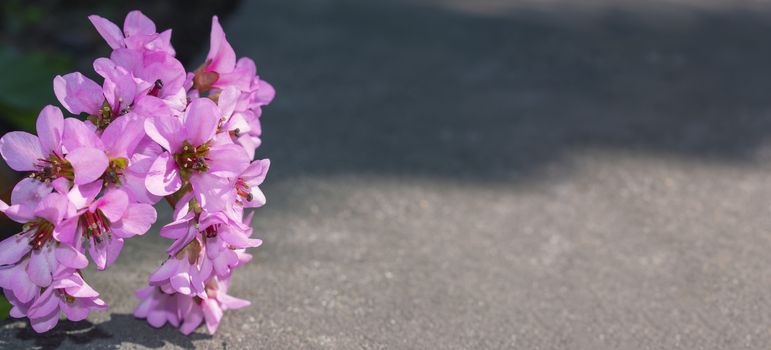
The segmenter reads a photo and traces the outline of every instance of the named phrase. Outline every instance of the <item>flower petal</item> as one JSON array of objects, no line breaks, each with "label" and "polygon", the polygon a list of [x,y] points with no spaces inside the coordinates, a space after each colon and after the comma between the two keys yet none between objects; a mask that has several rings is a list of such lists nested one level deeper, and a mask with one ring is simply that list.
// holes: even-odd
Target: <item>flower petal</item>
[{"label": "flower petal", "polygon": [[210,50],[207,56],[208,65],[206,68],[207,71],[215,71],[221,73],[226,73],[231,72],[234,68],[236,60],[236,56],[232,47],[227,40],[224,32],[218,20],[218,16],[213,16],[212,21],[212,25],[210,39]]},{"label": "flower petal", "polygon": [[32,251],[28,268],[28,273],[32,282],[42,288],[48,287],[51,283],[52,279],[52,272],[47,260],[46,254],[48,254],[47,249],[38,249]]},{"label": "flower petal", "polygon": [[109,160],[103,151],[95,148],[81,147],[70,152],[66,157],[66,158],[71,164],[74,170],[74,184],[85,184],[97,180],[104,172],[109,164]]},{"label": "flower petal", "polygon": [[93,129],[80,120],[73,118],[68,118],[64,120],[64,128],[63,145],[67,152],[69,152],[82,147],[96,148],[103,149],[104,145]]},{"label": "flower petal", "polygon": [[112,229],[115,234],[124,238],[128,238],[137,235],[141,235],[147,232],[156,220],[157,216],[156,210],[151,205],[140,203],[138,204],[130,204],[123,215],[121,220],[113,223]]},{"label": "flower petal", "polygon": [[118,49],[124,46],[124,37],[119,27],[110,21],[102,17],[96,15],[92,15],[88,17],[99,33],[107,42],[109,46],[113,49]]},{"label": "flower petal", "polygon": [[210,140],[217,131],[217,127],[221,114],[216,104],[210,98],[198,98],[192,100],[185,113],[182,121],[185,134],[185,139],[190,142],[193,146],[199,146]]},{"label": "flower petal", "polygon": [[55,225],[59,223],[67,212],[69,202],[65,196],[55,192],[53,192],[44,197],[38,204],[35,209],[35,216],[43,218]]},{"label": "flower petal", "polygon": [[0,242],[0,265],[8,265],[16,263],[32,249],[29,243],[29,235],[18,235],[18,234],[9,237]]},{"label": "flower petal", "polygon": [[0,140],[0,153],[10,167],[17,171],[32,171],[36,169],[35,163],[40,159],[45,158],[42,152],[39,140],[37,136],[25,132],[17,131],[6,133]]},{"label": "flower petal", "polygon": [[159,117],[147,118],[144,123],[144,128],[146,133],[152,140],[156,142],[168,151],[175,152],[179,150],[184,139],[182,139],[182,122],[176,117],[167,116],[165,117]]},{"label": "flower petal", "polygon": [[60,244],[56,249],[55,253],[58,261],[63,265],[71,268],[78,269],[83,269],[88,265],[88,261],[85,255],[68,244]]},{"label": "flower petal", "polygon": [[97,209],[101,210],[101,211],[110,222],[115,222],[120,220],[129,205],[128,195],[121,190],[110,190],[90,206],[89,210],[93,211]]},{"label": "flower petal", "polygon": [[177,165],[173,158],[168,152],[164,152],[156,158],[147,174],[145,181],[145,185],[150,193],[159,196],[165,196],[173,193],[180,189],[182,185],[180,174],[179,176]]},{"label": "flower petal", "polygon": [[40,113],[36,123],[36,127],[42,154],[47,155],[54,153],[61,155],[63,127],[63,116],[60,109],[51,105],[47,105]]},{"label": "flower petal", "polygon": [[63,107],[73,114],[77,115],[82,113],[97,114],[104,100],[102,89],[97,83],[78,72],[74,72],[61,76],[56,76],[53,83],[55,95]]},{"label": "flower petal", "polygon": [[145,35],[156,34],[156,27],[153,21],[151,20],[140,11],[135,10],[128,13],[125,19],[124,24],[123,31],[126,36],[132,36],[140,34]]}]

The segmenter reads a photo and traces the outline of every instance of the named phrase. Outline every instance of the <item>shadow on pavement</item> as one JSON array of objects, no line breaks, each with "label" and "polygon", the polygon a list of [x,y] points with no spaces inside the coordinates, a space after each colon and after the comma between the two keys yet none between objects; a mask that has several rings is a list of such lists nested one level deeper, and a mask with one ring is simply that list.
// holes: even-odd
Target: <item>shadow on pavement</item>
[{"label": "shadow on pavement", "polygon": [[[16,330],[15,338],[22,341],[32,341],[35,346],[44,349],[56,349],[63,345],[67,339],[71,345],[80,346],[97,342],[100,349],[117,349],[126,344],[134,344],[149,348],[159,348],[169,343],[184,348],[194,348],[192,341],[202,339],[211,339],[210,335],[206,334],[194,333],[188,336],[181,334],[177,329],[166,326],[159,329],[154,329],[143,321],[137,319],[129,314],[114,314],[110,314],[110,320],[96,325],[87,320],[76,322],[62,319],[53,330],[43,334],[36,333],[28,324]],[[146,332],[139,330],[136,323],[142,323]],[[3,323],[18,322],[15,319]]]},{"label": "shadow on pavement", "polygon": [[260,154],[277,160],[272,177],[354,174],[398,175],[492,181],[505,181],[535,175],[545,165],[584,150],[617,150],[733,162],[750,160],[771,131],[771,47],[766,39],[771,35],[771,12],[731,10],[700,12],[674,9],[666,22],[660,21],[657,12],[608,10],[586,20],[579,12],[538,12],[525,9],[489,16],[399,2],[325,1],[289,2],[271,0],[246,3],[227,28],[238,54],[255,58],[263,77],[277,86],[278,100],[263,113],[264,145]]}]

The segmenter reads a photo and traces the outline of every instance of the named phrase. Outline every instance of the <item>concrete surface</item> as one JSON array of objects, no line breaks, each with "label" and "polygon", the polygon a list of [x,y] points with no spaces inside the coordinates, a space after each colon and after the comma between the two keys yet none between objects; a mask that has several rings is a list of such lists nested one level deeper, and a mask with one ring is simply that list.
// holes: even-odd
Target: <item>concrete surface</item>
[{"label": "concrete surface", "polygon": [[131,295],[160,261],[166,241],[151,234],[130,241],[111,272],[87,276],[113,308],[79,323],[63,323],[50,334],[37,338],[22,321],[1,323],[0,347],[89,348],[443,349],[764,349],[771,342],[771,146],[771,13],[766,3],[721,1],[588,1],[585,6],[570,1],[373,1],[247,1],[225,27],[238,53],[255,58],[264,77],[276,85],[279,99],[265,113],[263,154],[274,160],[266,186],[268,206],[258,211],[255,227],[266,243],[255,251],[255,261],[238,272],[232,294],[252,300],[251,308],[227,313],[218,333],[211,337],[201,329],[189,338],[168,327],[156,331],[129,315],[136,301]]}]

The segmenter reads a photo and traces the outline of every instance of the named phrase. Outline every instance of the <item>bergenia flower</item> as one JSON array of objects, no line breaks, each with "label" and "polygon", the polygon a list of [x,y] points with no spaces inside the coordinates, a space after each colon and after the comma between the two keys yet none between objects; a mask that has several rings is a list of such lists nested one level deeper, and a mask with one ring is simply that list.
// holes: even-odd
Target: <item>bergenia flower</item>
[{"label": "bergenia flower", "polygon": [[228,178],[232,178],[248,167],[249,161],[242,147],[231,143],[222,144],[215,141],[220,112],[216,104],[206,97],[192,100],[181,119],[170,117],[158,117],[145,120],[146,134],[166,150],[152,164],[145,183],[150,193],[160,196],[170,195],[181,189],[184,182],[189,181],[193,192],[200,205],[211,210],[219,210],[225,206],[224,201],[229,183]]},{"label": "bergenia flower", "polygon": [[80,321],[86,318],[91,311],[106,310],[108,305],[99,298],[99,293],[86,283],[77,270],[61,266],[55,273],[53,281],[28,308],[26,314],[34,330],[38,332],[45,332],[53,328],[59,322],[61,312],[71,321]]},{"label": "bergenia flower", "polygon": [[247,250],[261,245],[262,241],[252,237],[251,219],[254,213],[245,210],[266,204],[261,187],[270,165],[270,160],[253,160],[262,132],[260,121],[262,110],[276,96],[272,86],[257,76],[255,61],[237,57],[215,15],[212,20],[211,47],[204,65],[189,73],[174,56],[169,30],[157,34],[155,24],[138,10],[128,14],[121,29],[109,20],[95,15],[88,18],[113,50],[108,58],[97,58],[92,65],[100,81],[94,81],[77,72],[54,77],[54,93],[65,110],[74,115],[85,114],[86,121],[64,117],[59,107],[47,106],[40,113],[36,122],[37,136],[24,132],[11,132],[0,138],[0,153],[11,168],[27,175],[13,187],[10,204],[0,201],[0,211],[23,225],[23,231],[0,242],[0,287],[12,306],[11,317],[28,319],[35,332],[45,332],[55,327],[62,314],[73,322],[86,318],[89,312],[108,308],[97,291],[85,282],[82,271],[92,259],[99,271],[115,263],[127,239],[147,232],[158,216],[152,205],[164,198],[173,209],[172,221],[161,228],[160,236],[173,240],[160,267],[149,275],[148,286],[135,293],[141,300],[133,314],[158,328],[168,323],[189,335],[203,322],[211,333],[216,331],[225,310],[246,307],[250,302],[227,295],[228,286],[237,269],[253,259]]}]

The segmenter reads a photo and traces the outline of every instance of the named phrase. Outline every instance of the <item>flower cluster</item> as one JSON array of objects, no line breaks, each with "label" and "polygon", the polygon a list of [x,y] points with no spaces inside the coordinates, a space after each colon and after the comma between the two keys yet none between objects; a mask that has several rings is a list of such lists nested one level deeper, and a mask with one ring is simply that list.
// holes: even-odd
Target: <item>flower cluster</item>
[{"label": "flower cluster", "polygon": [[226,294],[234,270],[251,259],[245,249],[260,246],[261,240],[252,238],[251,217],[245,210],[266,204],[260,188],[270,165],[269,159],[253,160],[261,135],[260,119],[262,107],[270,103],[275,94],[271,85],[257,77],[255,64],[250,58],[237,58],[215,15],[212,22],[210,49],[203,65],[189,73],[175,57],[170,30],[157,33],[155,24],[138,10],[126,16],[123,28],[98,15],[88,17],[112,50],[109,58],[97,58],[92,66],[102,81],[101,85],[78,72],[54,77],[53,88],[58,101],[72,117],[65,118],[60,108],[50,105],[42,109],[36,122],[37,136],[22,131],[9,132],[0,139],[0,154],[12,169],[30,174],[13,187],[10,204],[0,202],[0,210],[13,220],[24,224],[22,232],[0,242],[0,287],[13,306],[10,316],[29,319],[35,332],[46,332],[55,326],[63,313],[69,320],[82,320],[92,311],[108,308],[97,291],[87,284],[81,271],[92,261],[98,270],[107,269],[118,257],[126,239],[146,233],[157,219],[154,205],[164,199],[173,207],[173,220],[161,229],[161,236],[172,240],[166,260],[149,277],[149,286],[136,291],[140,302],[133,314],[159,328],[167,322],[188,335],[203,322],[214,333],[225,310],[244,307],[250,303]]}]

